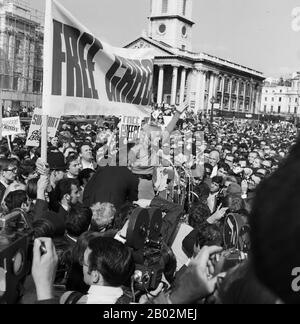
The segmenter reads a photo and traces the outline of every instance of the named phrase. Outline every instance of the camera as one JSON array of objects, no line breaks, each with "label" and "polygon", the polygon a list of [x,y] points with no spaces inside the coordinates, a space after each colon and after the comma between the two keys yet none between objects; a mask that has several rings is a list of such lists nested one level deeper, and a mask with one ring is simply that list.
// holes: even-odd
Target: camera
[{"label": "camera", "polygon": [[223,242],[226,249],[235,249],[247,254],[249,253],[251,248],[250,235],[250,228],[247,217],[241,214],[237,213],[228,213],[225,219],[223,227]]},{"label": "camera", "polygon": [[226,273],[226,272],[240,264],[246,260],[247,260],[248,256],[247,254],[243,252],[236,249],[231,249],[229,250],[223,251],[221,254],[217,255],[217,260],[219,260],[214,263],[214,270],[215,268],[214,276],[216,276],[221,273]]},{"label": "camera", "polygon": [[131,214],[127,232],[127,244],[132,250],[133,256],[136,266],[136,270],[133,279],[135,289],[142,292],[147,292],[156,290],[162,279],[163,273],[168,281],[173,281],[176,268],[176,259],[171,249],[163,243],[161,232],[163,218],[162,213],[159,209],[153,208],[146,209],[140,208],[136,208]]},{"label": "camera", "polygon": [[18,209],[9,214],[0,216],[0,304],[14,304],[18,302],[23,292],[23,285],[27,276],[30,271],[31,264],[30,263],[31,257],[30,257],[32,242],[32,231],[28,221],[24,212]]},{"label": "camera", "polygon": [[248,259],[248,255],[250,251],[251,247],[250,240],[250,227],[245,216],[237,213],[229,213],[226,217],[224,222],[223,229],[223,241],[225,249],[221,254],[217,255],[217,259],[214,263],[215,271],[215,275],[226,272],[231,269],[240,264]]}]

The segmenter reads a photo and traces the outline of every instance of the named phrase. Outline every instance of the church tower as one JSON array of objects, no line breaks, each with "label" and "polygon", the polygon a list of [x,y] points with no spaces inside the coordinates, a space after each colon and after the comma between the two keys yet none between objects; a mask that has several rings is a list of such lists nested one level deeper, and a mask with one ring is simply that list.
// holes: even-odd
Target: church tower
[{"label": "church tower", "polygon": [[194,24],[192,20],[192,0],[151,0],[151,10],[149,20],[149,25],[148,36],[156,40],[161,41],[175,48],[190,51],[192,50],[192,28]]}]

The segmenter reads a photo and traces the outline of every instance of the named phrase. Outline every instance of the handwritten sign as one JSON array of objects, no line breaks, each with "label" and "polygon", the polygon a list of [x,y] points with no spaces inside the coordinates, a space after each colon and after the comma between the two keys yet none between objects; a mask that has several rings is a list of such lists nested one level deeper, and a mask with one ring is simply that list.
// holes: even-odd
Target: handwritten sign
[{"label": "handwritten sign", "polygon": [[[39,147],[40,143],[41,136],[42,118],[42,109],[36,108],[33,115],[31,125],[28,134],[27,139],[26,146]],[[48,117],[48,137],[51,138],[55,137],[60,121],[60,118],[50,117]]]},{"label": "handwritten sign", "polygon": [[21,128],[20,117],[9,117],[11,118],[6,118],[2,119],[2,136],[6,136],[15,135],[23,133]]},{"label": "handwritten sign", "polygon": [[123,116],[120,125],[120,137],[129,139],[127,140],[129,141],[133,141],[139,138],[140,137],[140,133],[142,121],[140,117],[131,117]]}]

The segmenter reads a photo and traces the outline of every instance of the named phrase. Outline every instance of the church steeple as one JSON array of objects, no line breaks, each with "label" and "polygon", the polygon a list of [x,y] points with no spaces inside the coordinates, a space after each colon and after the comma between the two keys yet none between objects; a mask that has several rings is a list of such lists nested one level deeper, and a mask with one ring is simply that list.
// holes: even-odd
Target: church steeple
[{"label": "church steeple", "polygon": [[148,33],[149,37],[168,44],[172,47],[190,51],[192,48],[192,26],[195,24],[192,20],[192,0],[151,0],[151,11],[149,19],[149,28]]}]

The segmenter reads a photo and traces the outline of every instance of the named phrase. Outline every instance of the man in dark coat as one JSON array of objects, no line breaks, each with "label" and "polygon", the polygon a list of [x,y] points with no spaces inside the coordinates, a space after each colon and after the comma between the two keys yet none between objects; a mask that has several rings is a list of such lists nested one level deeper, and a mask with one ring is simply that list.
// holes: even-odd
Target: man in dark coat
[{"label": "man in dark coat", "polygon": [[65,233],[66,229],[66,225],[67,217],[72,206],[75,206],[78,202],[80,196],[76,180],[72,179],[63,179],[58,182],[55,191],[55,195],[59,207],[57,212],[49,210],[48,204],[45,197],[45,193],[47,189],[49,181],[48,182],[47,176],[41,176],[37,186],[37,201],[35,207],[34,216],[34,220],[41,219],[46,219],[51,222],[54,228],[54,237],[63,237]]},{"label": "man in dark coat", "polygon": [[137,177],[126,167],[110,166],[100,167],[85,188],[83,199],[83,204],[89,207],[98,202],[103,203],[112,203],[117,210],[128,201],[133,202],[138,200],[138,185],[139,181]]}]

